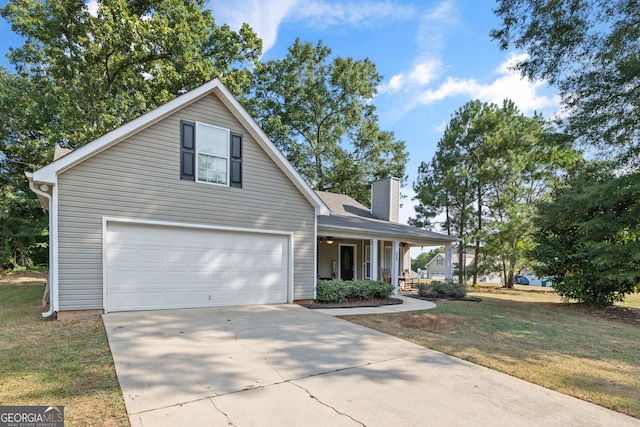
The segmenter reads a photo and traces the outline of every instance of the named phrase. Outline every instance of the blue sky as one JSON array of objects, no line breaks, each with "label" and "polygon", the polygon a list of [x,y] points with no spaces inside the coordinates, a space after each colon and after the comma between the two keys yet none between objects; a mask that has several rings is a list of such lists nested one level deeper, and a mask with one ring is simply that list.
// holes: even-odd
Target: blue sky
[{"label": "blue sky", "polygon": [[[321,40],[337,55],[359,59],[370,58],[384,79],[374,100],[382,129],[394,131],[397,138],[405,141],[411,157],[407,166],[408,186],[403,189],[402,223],[414,214],[411,185],[416,178],[419,164],[432,158],[437,144],[452,114],[470,99],[499,103],[506,98],[511,98],[526,115],[538,111],[548,118],[559,111],[559,100],[554,91],[543,82],[525,81],[508,69],[508,63],[524,52],[500,51],[497,43],[489,39],[489,31],[500,23],[491,11],[497,4],[489,0],[247,0],[210,0],[209,5],[218,24],[228,23],[234,30],[247,21],[264,41],[264,59],[281,59],[297,37],[314,43]],[[20,40],[14,37],[8,24],[3,19],[0,23],[0,65],[8,67],[5,55],[11,46],[19,46]]]},{"label": "blue sky", "polygon": [[508,70],[508,63],[524,52],[500,51],[498,44],[490,40],[489,31],[500,23],[491,10],[497,5],[492,0],[356,0],[352,1],[320,0],[212,0],[210,4],[218,23],[225,22],[237,29],[242,22],[248,22],[264,41],[264,59],[282,58],[297,37],[314,43],[320,39],[337,55],[361,59],[368,58],[375,63],[384,80],[374,100],[383,129],[394,131],[397,138],[405,141],[410,158],[407,168],[409,185],[403,189],[404,198],[401,218],[403,222],[414,214],[411,185],[416,178],[419,162],[430,160],[452,114],[469,100],[474,99],[501,104],[506,97],[512,99],[524,113],[530,115],[536,110],[548,117],[559,111],[559,100],[554,90],[543,82],[529,82]]}]

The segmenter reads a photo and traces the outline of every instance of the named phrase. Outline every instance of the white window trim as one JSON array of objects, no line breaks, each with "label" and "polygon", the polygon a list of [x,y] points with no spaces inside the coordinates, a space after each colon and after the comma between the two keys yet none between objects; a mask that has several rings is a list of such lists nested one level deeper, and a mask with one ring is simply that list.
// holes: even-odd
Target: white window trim
[{"label": "white window trim", "polygon": [[[229,129],[214,125],[202,122],[197,122],[196,120],[195,131],[195,182],[204,184],[228,187],[230,186],[230,149],[231,151],[230,143],[231,133]],[[226,174],[226,183],[222,184],[199,179],[199,167],[200,145],[198,142],[198,126],[200,125],[215,128],[226,132],[227,138]],[[217,158],[223,158],[216,156],[212,156],[208,154],[203,154]]]},{"label": "white window trim", "polygon": [[[363,268],[362,277],[366,280],[371,280],[371,245],[367,244],[365,244],[363,248]],[[369,267],[367,272],[367,266]]]}]

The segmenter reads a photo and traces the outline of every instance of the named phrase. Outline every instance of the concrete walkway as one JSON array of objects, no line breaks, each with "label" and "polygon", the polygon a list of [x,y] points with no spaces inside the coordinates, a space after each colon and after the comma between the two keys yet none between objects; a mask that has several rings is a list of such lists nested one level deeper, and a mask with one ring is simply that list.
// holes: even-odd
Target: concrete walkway
[{"label": "concrete walkway", "polygon": [[339,316],[361,314],[384,314],[400,312],[424,310],[435,308],[437,305],[432,302],[402,295],[394,295],[393,298],[401,299],[403,302],[402,304],[373,307],[334,308],[332,309],[314,309],[314,311],[334,316]]},{"label": "concrete walkway", "polygon": [[640,426],[640,421],[579,400],[331,316],[295,305],[275,305],[105,314],[104,321],[126,405],[132,426],[385,426]]}]

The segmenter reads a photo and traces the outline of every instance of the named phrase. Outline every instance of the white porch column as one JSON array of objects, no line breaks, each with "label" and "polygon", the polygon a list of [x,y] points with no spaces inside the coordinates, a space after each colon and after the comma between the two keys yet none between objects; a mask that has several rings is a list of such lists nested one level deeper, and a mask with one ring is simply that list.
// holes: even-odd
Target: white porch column
[{"label": "white porch column", "polygon": [[370,242],[370,280],[374,281],[378,279],[378,239],[372,239]]},{"label": "white porch column", "polygon": [[446,244],[445,247],[445,279],[448,280],[453,280],[452,256],[452,245],[450,244]]},{"label": "white porch column", "polygon": [[399,268],[399,241],[392,241],[392,250],[391,275],[390,273],[391,279],[391,283],[394,287],[393,295],[398,295],[398,284],[399,274],[398,276]]}]

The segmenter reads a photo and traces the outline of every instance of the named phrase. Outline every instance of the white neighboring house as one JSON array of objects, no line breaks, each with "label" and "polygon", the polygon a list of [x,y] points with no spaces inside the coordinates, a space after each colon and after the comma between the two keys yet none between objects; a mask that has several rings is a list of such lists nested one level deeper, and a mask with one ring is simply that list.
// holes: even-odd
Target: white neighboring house
[{"label": "white neighboring house", "polygon": [[[444,280],[445,276],[445,269],[444,269],[446,258],[445,253],[439,253],[425,266],[424,273],[424,277],[429,279]],[[498,283],[502,283],[503,281],[500,275],[490,275],[486,274],[478,277],[478,282]],[[470,269],[474,268],[474,255],[468,252],[465,256],[465,268]],[[452,264],[454,272],[459,268],[458,253],[452,253]],[[453,277],[457,279],[457,275]]]},{"label": "white neighboring house", "polygon": [[[430,260],[425,267],[426,274],[426,278],[430,279],[443,280],[445,277],[446,257],[444,253],[438,253],[435,257]],[[465,268],[473,268],[474,264],[474,258],[473,254],[465,254]],[[452,253],[451,261],[454,272],[459,268],[459,257],[457,253]],[[457,279],[457,276],[453,277]]]}]

